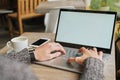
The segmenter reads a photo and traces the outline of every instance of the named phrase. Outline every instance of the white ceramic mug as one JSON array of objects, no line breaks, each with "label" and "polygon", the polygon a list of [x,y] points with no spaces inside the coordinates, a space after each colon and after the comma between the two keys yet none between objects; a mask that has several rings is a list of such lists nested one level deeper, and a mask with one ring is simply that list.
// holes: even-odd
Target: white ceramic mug
[{"label": "white ceramic mug", "polygon": [[11,39],[11,40],[7,42],[7,46],[11,48],[16,52],[18,52],[25,48],[28,48],[28,38],[23,36],[19,36],[21,37],[16,37]]}]

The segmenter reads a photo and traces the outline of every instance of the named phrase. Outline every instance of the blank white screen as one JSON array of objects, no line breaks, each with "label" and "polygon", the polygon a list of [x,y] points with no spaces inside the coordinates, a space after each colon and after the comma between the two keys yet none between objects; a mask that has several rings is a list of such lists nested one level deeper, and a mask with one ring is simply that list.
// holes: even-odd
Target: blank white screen
[{"label": "blank white screen", "polygon": [[79,44],[84,45],[97,47],[104,48],[108,48],[108,49],[110,48],[112,35],[114,22],[115,16],[116,15],[110,14],[105,14],[93,13],[77,12],[70,12],[62,11],[60,17],[59,22],[57,35],[56,37],[56,41],[66,42],[68,43]]}]

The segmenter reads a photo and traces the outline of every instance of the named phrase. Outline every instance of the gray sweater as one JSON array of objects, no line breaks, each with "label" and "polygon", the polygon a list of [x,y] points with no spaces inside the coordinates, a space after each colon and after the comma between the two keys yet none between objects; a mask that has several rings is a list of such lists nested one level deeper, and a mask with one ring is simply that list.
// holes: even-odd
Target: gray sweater
[{"label": "gray sweater", "polygon": [[[0,80],[37,80],[36,76],[33,73],[27,65],[23,63],[29,63],[27,64],[31,63],[31,60],[30,55],[27,49],[25,49],[20,52],[16,54],[17,53],[9,53],[4,56],[6,57],[0,57],[0,78],[1,78]],[[84,65],[84,69],[82,74],[80,78],[80,80],[104,80],[103,71],[103,69],[104,65],[102,61],[95,58],[89,58],[85,60]]]}]

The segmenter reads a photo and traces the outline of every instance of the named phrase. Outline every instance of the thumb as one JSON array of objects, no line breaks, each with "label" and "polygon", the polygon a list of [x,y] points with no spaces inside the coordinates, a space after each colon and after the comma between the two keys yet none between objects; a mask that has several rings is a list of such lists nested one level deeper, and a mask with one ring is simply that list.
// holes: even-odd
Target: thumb
[{"label": "thumb", "polygon": [[74,57],[70,57],[69,59],[68,57],[68,63],[70,63],[75,62],[75,58]]},{"label": "thumb", "polygon": [[83,58],[81,57],[74,57],[76,58],[71,57],[68,59],[68,63],[77,62],[75,63],[82,64],[83,62]]},{"label": "thumb", "polygon": [[56,52],[52,54],[50,54],[51,58],[51,59],[57,57],[61,55],[61,52]]},{"label": "thumb", "polygon": [[82,57],[76,57],[75,60],[78,64],[83,64],[84,60],[84,59],[83,55]]}]

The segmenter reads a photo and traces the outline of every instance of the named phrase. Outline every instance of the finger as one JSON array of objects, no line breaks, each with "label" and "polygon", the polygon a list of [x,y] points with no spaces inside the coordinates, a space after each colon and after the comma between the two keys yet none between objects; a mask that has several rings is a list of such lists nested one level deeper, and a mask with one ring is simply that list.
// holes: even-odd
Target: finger
[{"label": "finger", "polygon": [[98,54],[100,60],[102,60],[103,54],[103,52],[101,51],[99,51]]},{"label": "finger", "polygon": [[66,53],[64,49],[59,45],[61,44],[56,43],[52,43],[50,49],[49,47],[50,52],[52,52],[56,51],[60,52],[64,54]]},{"label": "finger", "polygon": [[58,45],[61,49],[64,55],[65,53],[66,55],[66,52],[62,45],[58,43],[55,44]]},{"label": "finger", "polygon": [[80,48],[78,52],[80,52],[84,54],[84,53],[88,53],[90,51],[84,47],[83,47],[81,48]]},{"label": "finger", "polygon": [[85,51],[85,47],[81,47],[78,52],[84,52]]},{"label": "finger", "polygon": [[97,52],[97,48],[93,48],[93,51]]},{"label": "finger", "polygon": [[75,62],[75,58],[71,57],[68,59],[68,63],[70,63]]},{"label": "finger", "polygon": [[103,52],[101,50],[100,52],[99,50],[98,55],[102,57],[103,56]]},{"label": "finger", "polygon": [[79,64],[83,64],[84,59],[83,56],[81,57],[77,57],[75,58],[75,62],[77,62]]},{"label": "finger", "polygon": [[83,58],[81,57],[76,57],[74,58],[72,57],[68,59],[68,63],[76,62],[77,63],[82,64],[83,62]]},{"label": "finger", "polygon": [[50,56],[51,59],[57,57],[61,55],[61,52],[56,52],[52,54],[50,54],[51,58]]},{"label": "finger", "polygon": [[89,50],[90,52],[95,54],[98,55],[97,48],[93,48]]}]

